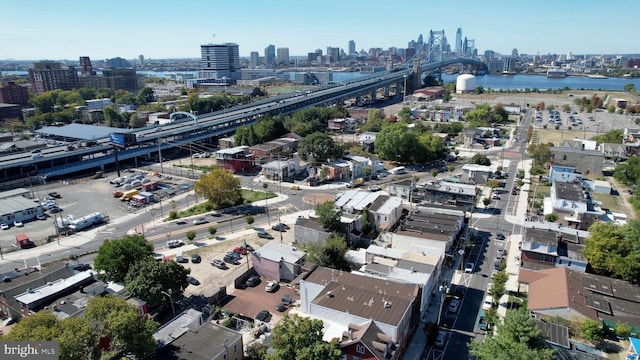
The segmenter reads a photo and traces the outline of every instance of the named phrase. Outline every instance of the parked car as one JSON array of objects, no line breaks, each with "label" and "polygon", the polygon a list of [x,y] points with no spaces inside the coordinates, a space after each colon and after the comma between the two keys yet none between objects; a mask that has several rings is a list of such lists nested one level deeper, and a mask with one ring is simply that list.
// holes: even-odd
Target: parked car
[{"label": "parked car", "polygon": [[460,303],[461,302],[457,299],[452,299],[449,304],[447,311],[452,313],[456,313],[458,310]]},{"label": "parked car", "polygon": [[231,255],[226,255],[223,257],[223,261],[234,265],[239,265],[240,263],[238,259]]},{"label": "parked car", "polygon": [[199,225],[208,223],[208,221],[206,219],[202,218],[196,218],[198,219],[194,219],[193,222],[194,225]]},{"label": "parked car", "polygon": [[58,213],[62,211],[63,210],[57,207],[54,207],[47,210],[52,213]]},{"label": "parked car", "polygon": [[259,238],[269,239],[273,239],[273,236],[270,234],[264,231],[261,231],[257,233]]},{"label": "parked car", "polygon": [[435,343],[436,348],[437,347],[442,347],[445,345],[448,333],[442,330],[440,330],[437,335]]},{"label": "parked car", "polygon": [[41,220],[46,220],[47,218],[47,216],[42,214],[38,214],[36,217],[36,219]]},{"label": "parked car", "polygon": [[255,319],[259,321],[266,322],[268,323],[269,322],[271,318],[271,314],[266,310],[262,310],[256,315]]},{"label": "parked car", "polygon": [[201,263],[201,259],[200,255],[196,254],[193,254],[191,257],[192,264],[193,263]]},{"label": "parked car", "polygon": [[239,246],[236,246],[233,250],[234,253],[242,255],[246,255],[247,253],[247,249]]},{"label": "parked car", "polygon": [[200,282],[195,278],[191,276],[188,276],[187,278],[187,282],[192,285],[196,286],[200,285]]},{"label": "parked car", "polygon": [[292,298],[290,294],[286,294],[281,298],[282,302],[288,305],[292,303],[293,302]]},{"label": "parked car", "polygon": [[480,316],[478,322],[478,328],[485,331],[489,329],[489,325],[486,320],[485,318],[485,314],[484,312],[480,312]]},{"label": "parked car", "polygon": [[61,198],[61,195],[59,193],[55,192],[49,192],[48,195],[49,196],[53,198]]},{"label": "parked car", "polygon": [[14,226],[18,227],[22,227],[24,226],[23,222],[19,220],[15,220],[13,224],[14,224]]},{"label": "parked car", "polygon": [[279,287],[279,286],[278,282],[274,281],[269,281],[265,287],[265,291],[270,292],[275,292]]},{"label": "parked car", "polygon": [[505,250],[504,247],[500,246],[502,247],[498,247],[497,251],[497,255],[498,253],[502,258],[505,254]]},{"label": "parked car", "polygon": [[220,269],[225,269],[227,268],[225,262],[221,260],[215,259],[211,261],[211,264],[216,267]]},{"label": "parked car", "polygon": [[497,232],[496,234],[496,238],[499,240],[503,240],[505,239],[505,235],[501,232]]},{"label": "parked car", "polygon": [[260,277],[256,275],[252,275],[254,276],[251,276],[246,280],[245,285],[248,287],[254,287],[258,285],[261,281]]},{"label": "parked car", "polygon": [[467,273],[473,273],[473,271],[475,266],[473,262],[467,262],[467,264],[465,266],[464,272]]},{"label": "parked car", "polygon": [[283,312],[288,308],[288,304],[282,302],[277,305],[276,305],[275,309],[279,312]]},{"label": "parked car", "polygon": [[486,295],[486,296],[483,302],[482,309],[484,310],[488,310],[492,308],[493,304],[493,299],[491,295]]},{"label": "parked car", "polygon": [[273,224],[272,229],[281,232],[283,232],[289,229],[289,228],[290,227],[283,223],[278,223],[274,225]]}]

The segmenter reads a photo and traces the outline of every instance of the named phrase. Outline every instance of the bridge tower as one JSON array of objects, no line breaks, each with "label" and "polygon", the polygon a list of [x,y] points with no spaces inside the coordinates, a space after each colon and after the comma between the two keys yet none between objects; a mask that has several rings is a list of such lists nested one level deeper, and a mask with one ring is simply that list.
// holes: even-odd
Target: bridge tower
[{"label": "bridge tower", "polygon": [[415,58],[414,57],[412,70],[410,80],[408,87],[407,92],[410,93],[414,90],[419,89],[422,87],[422,81],[421,83],[422,75],[421,66],[419,58]]},{"label": "bridge tower", "polygon": [[445,35],[444,30],[440,31],[435,31],[431,30],[429,36],[428,49],[427,62],[429,64],[443,61],[443,56],[446,44],[446,39]]}]

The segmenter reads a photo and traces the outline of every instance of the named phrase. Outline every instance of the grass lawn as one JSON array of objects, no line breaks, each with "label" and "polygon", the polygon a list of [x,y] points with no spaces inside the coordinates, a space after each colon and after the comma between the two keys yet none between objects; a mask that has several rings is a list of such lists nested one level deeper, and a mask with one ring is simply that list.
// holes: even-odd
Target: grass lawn
[{"label": "grass lawn", "polygon": [[540,185],[536,184],[532,184],[530,187],[529,192],[533,197],[534,192],[536,197],[536,198],[541,199],[541,198],[550,196],[550,191],[551,187],[549,186]]},{"label": "grass lawn", "polygon": [[595,193],[591,193],[592,197],[597,201],[600,201],[602,204],[602,208],[607,209],[613,212],[618,212],[625,213],[624,209],[619,206],[619,201],[618,197],[613,195],[607,194]]},{"label": "grass lawn", "polygon": [[[212,204],[207,201],[198,204],[185,210],[178,212],[176,219],[186,217],[197,215],[217,210]],[[272,198],[276,197],[276,193],[265,191],[255,191],[243,189],[241,191],[243,203],[250,203],[258,201]],[[162,221],[168,221],[173,219],[167,218]]]}]

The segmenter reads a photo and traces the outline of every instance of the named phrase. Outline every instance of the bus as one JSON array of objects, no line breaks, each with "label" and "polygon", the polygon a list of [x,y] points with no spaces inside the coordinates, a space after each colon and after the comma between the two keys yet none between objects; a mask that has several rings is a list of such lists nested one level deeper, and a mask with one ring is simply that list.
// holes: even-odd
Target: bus
[{"label": "bus", "polygon": [[406,172],[406,171],[405,167],[401,166],[399,167],[397,167],[390,170],[390,174],[395,175],[405,174]]}]

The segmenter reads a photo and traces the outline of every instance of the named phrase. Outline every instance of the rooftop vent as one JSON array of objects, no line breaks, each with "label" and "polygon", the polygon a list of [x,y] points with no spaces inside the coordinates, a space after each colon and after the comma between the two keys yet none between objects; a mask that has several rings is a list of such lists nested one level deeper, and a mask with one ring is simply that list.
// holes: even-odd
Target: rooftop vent
[{"label": "rooftop vent", "polygon": [[334,296],[332,292],[330,291],[329,290],[326,294],[326,295],[328,298],[332,298]]}]

